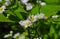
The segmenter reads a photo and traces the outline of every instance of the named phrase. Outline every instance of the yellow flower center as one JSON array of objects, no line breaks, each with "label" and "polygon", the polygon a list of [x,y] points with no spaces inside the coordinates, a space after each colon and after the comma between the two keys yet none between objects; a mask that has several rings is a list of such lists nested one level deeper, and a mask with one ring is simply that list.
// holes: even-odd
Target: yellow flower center
[{"label": "yellow flower center", "polygon": [[2,9],[4,8],[0,7],[0,11],[4,10]]},{"label": "yellow flower center", "polygon": [[34,20],[34,16],[31,16],[30,19],[32,22]]},{"label": "yellow flower center", "polygon": [[30,22],[27,21],[26,24],[28,27],[30,24]]}]

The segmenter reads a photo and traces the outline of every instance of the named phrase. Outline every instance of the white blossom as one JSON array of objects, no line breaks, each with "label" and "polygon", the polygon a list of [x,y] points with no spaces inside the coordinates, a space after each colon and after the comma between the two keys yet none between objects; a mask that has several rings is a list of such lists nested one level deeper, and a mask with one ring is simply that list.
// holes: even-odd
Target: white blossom
[{"label": "white blossom", "polygon": [[19,39],[20,33],[15,33],[17,34],[14,34],[13,38],[17,38],[18,37]]},{"label": "white blossom", "polygon": [[33,24],[31,22],[30,20],[23,20],[25,21],[20,21],[19,23],[20,25],[25,27],[25,28]]},{"label": "white blossom", "polygon": [[33,16],[35,15],[32,15],[27,18],[32,22],[35,22],[37,19],[37,15]]},{"label": "white blossom", "polygon": [[4,35],[4,38],[12,37],[12,35],[13,31],[10,31],[10,34],[8,34]]},{"label": "white blossom", "polygon": [[6,9],[6,6],[4,5],[3,4],[2,8]]},{"label": "white blossom", "polygon": [[1,0],[0,0],[1,3],[3,1]]},{"label": "white blossom", "polygon": [[25,21],[21,21],[18,23],[22,26],[25,26]]},{"label": "white blossom", "polygon": [[41,2],[40,5],[42,6],[46,6],[46,3],[45,2]]},{"label": "white blossom", "polygon": [[58,18],[60,16],[58,15],[53,15],[52,18]]},{"label": "white blossom", "polygon": [[39,39],[42,39],[40,36]]},{"label": "white blossom", "polygon": [[27,3],[26,6],[26,10],[31,10],[33,7],[34,6],[30,3]]},{"label": "white blossom", "polygon": [[4,38],[8,38],[8,37],[12,36],[12,34],[8,34],[4,36]]},{"label": "white blossom", "polygon": [[40,3],[41,3],[41,0],[38,0],[35,2]]},{"label": "white blossom", "polygon": [[14,33],[12,32],[14,31],[10,31],[10,34]]},{"label": "white blossom", "polygon": [[20,0],[21,2],[21,3],[25,4],[30,0]]},{"label": "white blossom", "polygon": [[37,13],[38,19],[44,19],[45,15],[42,13],[38,14]]},{"label": "white blossom", "polygon": [[0,14],[4,12],[6,8],[6,6],[1,6],[0,9]]},{"label": "white blossom", "polygon": [[43,39],[40,37],[36,38],[33,39]]},{"label": "white blossom", "polygon": [[5,2],[6,7],[7,6],[11,4],[10,1],[6,1],[8,2]]},{"label": "white blossom", "polygon": [[37,39],[39,39],[38,37]]}]

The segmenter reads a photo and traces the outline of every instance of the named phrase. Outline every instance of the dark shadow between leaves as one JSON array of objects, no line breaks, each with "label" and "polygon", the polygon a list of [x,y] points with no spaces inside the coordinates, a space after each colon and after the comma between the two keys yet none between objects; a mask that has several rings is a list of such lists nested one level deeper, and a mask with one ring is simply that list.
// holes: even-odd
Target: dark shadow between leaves
[{"label": "dark shadow between leaves", "polygon": [[27,19],[27,18],[29,14],[29,13],[20,12],[20,14],[24,17],[22,18]]},{"label": "dark shadow between leaves", "polygon": [[60,11],[59,12],[58,10],[57,15],[60,15]]}]

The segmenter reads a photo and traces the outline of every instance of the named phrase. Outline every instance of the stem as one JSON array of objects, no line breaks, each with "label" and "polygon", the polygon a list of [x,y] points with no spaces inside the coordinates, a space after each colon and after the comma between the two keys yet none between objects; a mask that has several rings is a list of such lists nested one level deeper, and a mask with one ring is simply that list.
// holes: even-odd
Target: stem
[{"label": "stem", "polygon": [[28,29],[28,38],[30,39],[30,35],[29,26]]},{"label": "stem", "polygon": [[39,6],[38,12],[40,13],[41,6],[39,0],[38,1],[38,8]]}]

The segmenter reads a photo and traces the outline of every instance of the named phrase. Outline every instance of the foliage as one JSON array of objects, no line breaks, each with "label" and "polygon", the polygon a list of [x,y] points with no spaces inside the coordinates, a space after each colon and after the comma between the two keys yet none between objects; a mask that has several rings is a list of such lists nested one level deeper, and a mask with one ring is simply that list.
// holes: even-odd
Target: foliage
[{"label": "foliage", "polygon": [[[33,3],[34,0],[33,1],[31,0],[30,1],[31,4],[32,2],[33,8],[30,10],[26,10],[25,6],[26,7],[23,3],[22,5],[19,0],[11,0],[13,1],[9,0],[11,1],[11,4],[9,6],[5,6],[7,7],[5,11],[1,14],[0,15],[0,30],[2,29],[2,31],[0,31],[1,32],[2,34],[0,36],[1,39],[3,39],[3,36],[9,32],[11,29],[14,33],[12,34],[18,33],[16,32],[20,32],[20,36],[25,36],[26,38],[27,39],[28,39],[29,36],[31,39],[42,37],[40,38],[44,39],[60,39],[60,10],[59,0],[43,0],[45,1],[47,5],[46,6],[42,6],[38,4],[40,3],[35,3],[37,1],[35,0],[36,1],[34,2]],[[39,19],[35,22],[29,27],[25,28],[18,23],[20,22],[18,21],[25,20],[30,16],[28,15],[35,15],[39,13],[41,13],[42,11],[45,15],[46,17],[47,15],[48,19]],[[59,17],[57,19],[53,19],[52,16],[54,15],[59,15]],[[0,2],[0,6],[4,5],[5,1],[6,0],[2,0],[4,1]],[[8,30],[4,32],[3,32],[5,28],[6,29]],[[8,13],[9,15],[10,16],[7,15]],[[8,17],[8,18],[7,19],[7,17]]]}]

